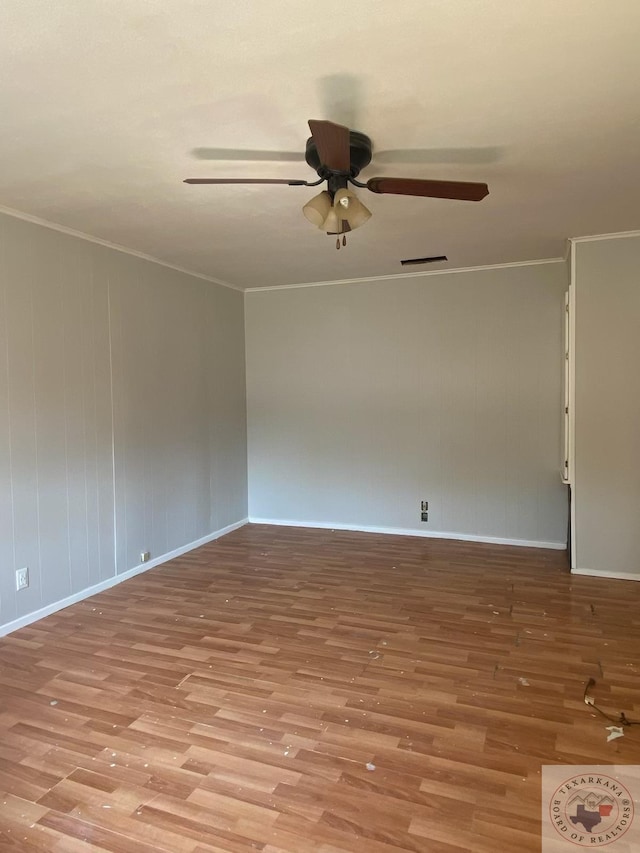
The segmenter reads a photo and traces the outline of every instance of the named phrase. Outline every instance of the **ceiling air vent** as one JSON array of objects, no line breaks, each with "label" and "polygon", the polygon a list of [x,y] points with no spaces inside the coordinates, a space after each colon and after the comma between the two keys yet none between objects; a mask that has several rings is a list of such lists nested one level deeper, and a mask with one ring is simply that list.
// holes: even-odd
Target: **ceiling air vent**
[{"label": "ceiling air vent", "polygon": [[447,256],[441,255],[443,256],[437,256],[418,258],[401,260],[401,265],[416,265],[432,263],[437,262],[443,262],[448,260]]}]

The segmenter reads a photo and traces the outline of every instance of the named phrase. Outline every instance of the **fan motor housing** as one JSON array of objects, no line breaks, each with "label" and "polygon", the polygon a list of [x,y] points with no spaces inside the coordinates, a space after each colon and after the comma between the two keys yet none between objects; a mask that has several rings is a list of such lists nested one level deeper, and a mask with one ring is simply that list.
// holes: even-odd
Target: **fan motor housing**
[{"label": "fan motor housing", "polygon": [[[372,144],[370,138],[364,134],[356,131],[350,131],[350,176],[355,177],[370,163],[372,155]],[[326,179],[335,173],[322,164],[313,137],[309,137],[306,144],[305,158],[308,165],[317,172],[320,177]]]}]

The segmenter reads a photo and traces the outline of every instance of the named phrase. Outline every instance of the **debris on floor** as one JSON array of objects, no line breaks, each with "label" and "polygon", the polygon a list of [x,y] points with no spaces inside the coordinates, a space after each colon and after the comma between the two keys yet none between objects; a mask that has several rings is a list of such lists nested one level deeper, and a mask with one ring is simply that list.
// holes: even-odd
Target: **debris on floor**
[{"label": "debris on floor", "polygon": [[591,688],[595,687],[596,683],[595,679],[590,678],[587,683],[584,690],[584,700],[586,704],[594,706],[595,702],[593,698],[589,694]]},{"label": "debris on floor", "polygon": [[375,771],[376,769],[376,765],[372,763],[367,763],[366,765],[366,769],[369,771]]},{"label": "debris on floor", "polygon": [[595,679],[590,678],[585,687],[583,696],[585,704],[591,706],[599,714],[607,720],[618,725],[606,727],[610,734],[606,740],[611,741],[624,735],[623,727],[627,727],[636,725],[640,725],[640,720],[629,720],[623,711],[616,715],[604,711],[596,705],[594,698],[590,694],[591,689],[597,685]]},{"label": "debris on floor", "polygon": [[530,686],[530,682],[524,677],[519,677],[518,680],[518,682],[524,686]]},{"label": "debris on floor", "polygon": [[624,731],[622,727],[614,726],[609,726],[605,728],[611,733],[607,737],[607,742],[610,742],[616,739],[624,736]]}]

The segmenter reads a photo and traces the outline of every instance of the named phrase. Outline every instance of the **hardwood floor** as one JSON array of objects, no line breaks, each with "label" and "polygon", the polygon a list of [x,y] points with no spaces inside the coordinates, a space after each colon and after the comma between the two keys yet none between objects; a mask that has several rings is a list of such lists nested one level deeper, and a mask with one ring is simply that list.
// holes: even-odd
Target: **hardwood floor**
[{"label": "hardwood floor", "polygon": [[604,719],[582,701],[587,679],[597,679],[593,693],[602,707],[640,720],[640,583],[570,576],[561,552],[343,532],[250,526],[0,640],[0,850],[201,853],[279,852],[354,853],[539,851],[540,772],[543,764],[640,764],[640,726],[627,728],[624,737],[607,744]]}]

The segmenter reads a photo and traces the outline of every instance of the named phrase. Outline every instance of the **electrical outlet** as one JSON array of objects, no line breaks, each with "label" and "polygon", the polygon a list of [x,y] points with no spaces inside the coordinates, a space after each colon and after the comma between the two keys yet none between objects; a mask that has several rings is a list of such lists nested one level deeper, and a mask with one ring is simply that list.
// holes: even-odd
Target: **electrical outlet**
[{"label": "electrical outlet", "polygon": [[143,563],[149,561],[150,557],[150,553],[149,551],[145,551],[140,553],[140,562]]},{"label": "electrical outlet", "polygon": [[421,513],[421,522],[428,522],[428,512],[424,511],[422,512]]},{"label": "electrical outlet", "polygon": [[423,501],[425,500],[421,501],[421,512],[428,512],[429,507],[428,506],[428,501]]},{"label": "electrical outlet", "polygon": [[29,571],[28,566],[20,569],[16,570],[15,574],[16,586],[16,590],[19,591],[25,589],[29,587]]}]

